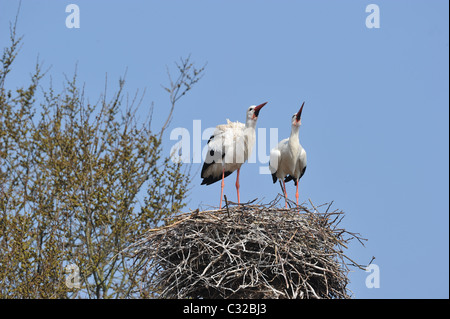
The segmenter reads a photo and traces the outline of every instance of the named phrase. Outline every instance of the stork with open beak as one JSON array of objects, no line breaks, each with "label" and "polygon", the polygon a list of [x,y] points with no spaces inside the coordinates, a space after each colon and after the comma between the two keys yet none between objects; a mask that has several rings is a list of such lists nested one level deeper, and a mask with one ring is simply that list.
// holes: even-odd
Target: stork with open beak
[{"label": "stork with open beak", "polygon": [[255,143],[256,136],[255,129],[260,110],[268,103],[266,102],[256,106],[250,106],[247,111],[245,124],[238,122],[232,122],[227,119],[227,124],[218,125],[213,134],[208,141],[208,151],[201,171],[202,185],[209,185],[221,180],[221,186],[220,209],[222,206],[222,202],[224,186],[224,178],[228,176],[233,172],[237,170],[236,185],[238,203],[240,203],[239,180],[240,169],[242,165],[250,156]]},{"label": "stork with open beak", "polygon": [[[306,152],[299,142],[299,131],[301,124],[301,116],[303,108],[305,102],[304,101],[298,112],[292,116],[291,124],[292,124],[290,137],[281,141],[276,147],[271,150],[269,168],[272,174],[273,183],[279,180],[283,192],[285,196],[285,206],[287,209],[287,195],[285,183],[291,180],[294,181],[296,188],[296,201],[298,206],[299,193],[298,192],[298,182],[305,172],[307,164],[307,159]],[[283,185],[281,185],[282,180]]]}]

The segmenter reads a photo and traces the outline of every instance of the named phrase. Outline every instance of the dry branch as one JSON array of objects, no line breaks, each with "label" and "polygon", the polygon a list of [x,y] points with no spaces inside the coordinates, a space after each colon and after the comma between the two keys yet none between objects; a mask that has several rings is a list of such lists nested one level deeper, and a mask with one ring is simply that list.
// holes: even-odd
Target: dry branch
[{"label": "dry branch", "polygon": [[330,205],[326,204],[326,212],[320,213],[317,206],[311,211],[306,207],[283,209],[277,208],[277,200],[267,205],[255,204],[245,204],[231,206],[229,201],[226,209],[190,212],[176,216],[166,226],[149,230],[142,239],[129,247],[127,251],[133,255],[137,272],[145,269],[147,276],[146,284],[151,286],[159,298],[351,298],[347,287],[349,266],[361,267],[343,253],[349,240],[356,238],[362,240],[359,235],[337,227],[343,217],[343,213],[339,211],[329,212]]}]

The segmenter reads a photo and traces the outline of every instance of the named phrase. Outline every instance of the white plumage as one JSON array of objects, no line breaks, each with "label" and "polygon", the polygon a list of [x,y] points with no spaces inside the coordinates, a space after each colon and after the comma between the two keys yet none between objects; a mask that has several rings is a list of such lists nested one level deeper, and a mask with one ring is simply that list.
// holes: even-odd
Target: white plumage
[{"label": "white plumage", "polygon": [[237,170],[236,186],[238,201],[240,204],[239,183],[239,172],[242,165],[250,156],[255,143],[256,135],[255,130],[256,124],[260,110],[267,102],[256,106],[250,106],[247,111],[245,124],[238,122],[232,122],[227,119],[227,124],[218,125],[213,134],[208,141],[208,151],[202,169],[201,176],[203,179],[201,184],[210,185],[222,179],[221,189],[220,206],[222,206],[222,202],[224,182],[224,178]]},{"label": "white plumage", "polygon": [[291,133],[290,137],[281,141],[277,146],[271,150],[269,167],[272,174],[273,182],[274,184],[278,180],[283,182],[282,188],[286,201],[286,208],[287,206],[287,195],[285,183],[293,179],[296,187],[296,194],[297,206],[299,197],[298,190],[298,182],[305,172],[307,164],[307,159],[306,152],[299,142],[299,131],[301,124],[301,114],[303,109],[304,103],[303,103],[299,111],[293,115]]}]

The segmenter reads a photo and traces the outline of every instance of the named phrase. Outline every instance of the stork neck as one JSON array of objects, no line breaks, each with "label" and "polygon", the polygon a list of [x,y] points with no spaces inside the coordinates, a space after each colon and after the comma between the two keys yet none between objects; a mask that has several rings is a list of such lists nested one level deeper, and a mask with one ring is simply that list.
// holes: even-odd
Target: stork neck
[{"label": "stork neck", "polygon": [[292,125],[290,138],[298,138],[299,134],[299,126],[293,125]]},{"label": "stork neck", "polygon": [[297,152],[299,144],[299,127],[294,125],[293,124],[291,131],[291,135],[290,135],[288,143],[289,143],[290,150],[295,153]]},{"label": "stork neck", "polygon": [[256,120],[254,119],[247,119],[245,126],[247,128],[251,128],[255,129],[256,125]]}]

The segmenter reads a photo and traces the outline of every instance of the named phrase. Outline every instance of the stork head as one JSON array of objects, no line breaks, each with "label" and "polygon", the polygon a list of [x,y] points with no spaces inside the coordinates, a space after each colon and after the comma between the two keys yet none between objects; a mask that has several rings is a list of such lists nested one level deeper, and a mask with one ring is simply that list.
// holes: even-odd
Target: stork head
[{"label": "stork head", "polygon": [[292,125],[296,126],[300,126],[301,124],[301,116],[304,104],[306,103],[304,101],[299,110],[299,111],[292,116]]},{"label": "stork head", "polygon": [[257,106],[250,106],[247,111],[247,120],[257,120],[260,110],[269,102],[265,102]]}]

